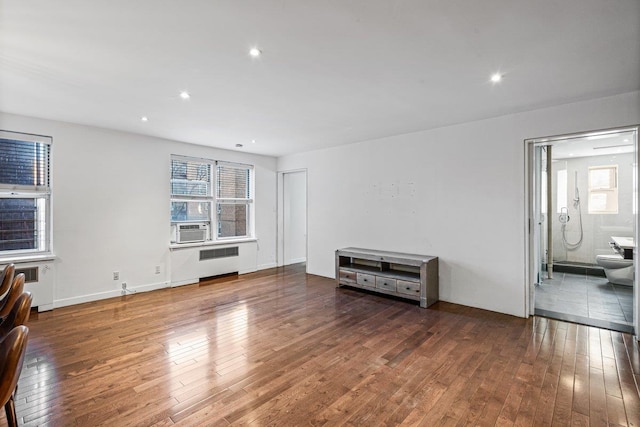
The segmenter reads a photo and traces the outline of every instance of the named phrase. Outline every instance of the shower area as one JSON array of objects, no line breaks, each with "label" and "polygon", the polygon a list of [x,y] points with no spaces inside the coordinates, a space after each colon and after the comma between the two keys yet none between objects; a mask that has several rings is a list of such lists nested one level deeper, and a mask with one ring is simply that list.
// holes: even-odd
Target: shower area
[{"label": "shower area", "polygon": [[533,146],[533,162],[535,237],[535,274],[532,299],[535,314],[625,332],[633,332],[635,299],[635,244],[637,211],[637,127],[619,130],[586,133],[537,141]]}]

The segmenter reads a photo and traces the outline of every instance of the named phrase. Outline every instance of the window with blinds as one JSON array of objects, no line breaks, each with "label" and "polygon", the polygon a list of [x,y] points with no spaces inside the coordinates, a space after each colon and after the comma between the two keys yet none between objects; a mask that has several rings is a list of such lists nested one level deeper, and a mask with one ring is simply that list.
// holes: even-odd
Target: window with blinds
[{"label": "window with blinds", "polygon": [[212,186],[212,163],[204,160],[175,157],[171,159],[171,222],[211,222],[210,208],[213,201]]},{"label": "window with blinds", "polygon": [[217,224],[217,237],[221,239],[236,237],[246,237],[250,235],[250,225],[251,207],[253,203],[251,182],[253,173],[253,167],[249,165],[227,163],[223,162],[217,162],[216,169],[216,202]]},{"label": "window with blinds", "polygon": [[0,131],[0,254],[33,253],[45,253],[50,251],[50,200],[51,196],[50,175],[50,160],[51,138],[47,137],[4,131]]},{"label": "window with blinds", "polygon": [[253,166],[173,155],[171,159],[171,220],[174,236],[173,242],[179,241],[176,229],[180,224],[195,223],[206,226],[212,231],[205,240],[220,240],[252,236],[251,219],[253,214],[252,210]]}]

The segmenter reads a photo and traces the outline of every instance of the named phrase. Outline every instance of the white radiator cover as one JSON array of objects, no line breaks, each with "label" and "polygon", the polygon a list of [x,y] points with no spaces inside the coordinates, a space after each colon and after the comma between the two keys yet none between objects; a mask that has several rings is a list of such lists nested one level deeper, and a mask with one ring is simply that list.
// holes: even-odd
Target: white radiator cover
[{"label": "white radiator cover", "polygon": [[[15,263],[17,269],[36,267],[39,269],[38,274],[38,281],[36,282],[25,283],[24,290],[32,293],[33,300],[32,303],[32,307],[38,307],[39,312],[51,310],[53,309],[53,305],[55,266],[53,261],[25,262]],[[4,268],[6,264],[0,265],[0,269]]]},{"label": "white radiator cover", "polygon": [[[242,274],[257,271],[257,242],[253,241],[249,242],[233,243],[225,245],[203,245],[194,247],[182,248],[172,248],[170,253],[171,271],[171,286],[179,286],[198,282],[200,278],[208,277],[236,272]],[[225,248],[227,247],[238,247],[238,256],[233,256],[214,259],[209,259],[200,261],[200,251],[215,248]]]}]

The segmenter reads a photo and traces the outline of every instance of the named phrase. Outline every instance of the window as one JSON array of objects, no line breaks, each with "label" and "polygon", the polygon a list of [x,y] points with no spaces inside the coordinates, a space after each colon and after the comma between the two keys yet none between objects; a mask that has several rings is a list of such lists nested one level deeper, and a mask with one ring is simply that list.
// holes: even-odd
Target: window
[{"label": "window", "polygon": [[178,158],[173,158],[171,162],[171,219],[172,223],[179,222],[211,222],[210,208],[213,198],[211,181],[212,173],[212,163],[205,160]]},{"label": "window", "polygon": [[618,208],[617,165],[610,166],[597,166],[589,168],[589,195],[588,212],[591,214],[618,214]]},{"label": "window", "polygon": [[567,190],[568,186],[567,179],[567,169],[557,170],[557,198],[556,196],[557,213],[563,213],[563,208],[566,212],[567,206]]},{"label": "window", "polygon": [[217,222],[217,236],[219,239],[233,237],[245,237],[250,235],[250,209],[253,202],[251,187],[251,179],[253,168],[247,165],[234,164],[218,162],[216,168],[216,200]]},{"label": "window", "polygon": [[198,223],[207,229],[205,240],[220,240],[252,236],[251,218],[253,201],[252,196],[253,166],[178,156],[172,156],[171,163],[171,220],[174,236],[173,242],[178,241],[176,227],[181,223]]},{"label": "window", "polygon": [[45,253],[50,251],[50,200],[51,196],[50,179],[50,156],[51,138],[5,131],[0,131],[0,255]]}]

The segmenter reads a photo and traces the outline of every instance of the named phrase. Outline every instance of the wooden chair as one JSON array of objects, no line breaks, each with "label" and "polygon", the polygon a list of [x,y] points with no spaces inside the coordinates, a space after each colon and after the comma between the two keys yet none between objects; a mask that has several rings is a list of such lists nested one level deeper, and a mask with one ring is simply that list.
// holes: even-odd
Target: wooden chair
[{"label": "wooden chair", "polygon": [[4,295],[10,287],[14,279],[15,269],[15,264],[10,264],[5,267],[0,275],[0,296]]},{"label": "wooden chair", "polygon": [[4,318],[0,318],[0,341],[2,341],[9,333],[15,327],[26,324],[29,318],[32,301],[32,296],[30,292],[23,292],[17,299],[8,315]]},{"label": "wooden chair", "polygon": [[26,350],[28,337],[28,327],[21,325],[11,330],[7,336],[0,344],[0,402],[5,408],[7,422],[10,427],[14,427],[18,425],[15,409],[14,394],[22,368]]},{"label": "wooden chair", "polygon": [[22,272],[15,277],[9,290],[5,296],[0,301],[0,318],[4,318],[8,315],[19,296],[23,293],[24,288],[25,276]]}]

